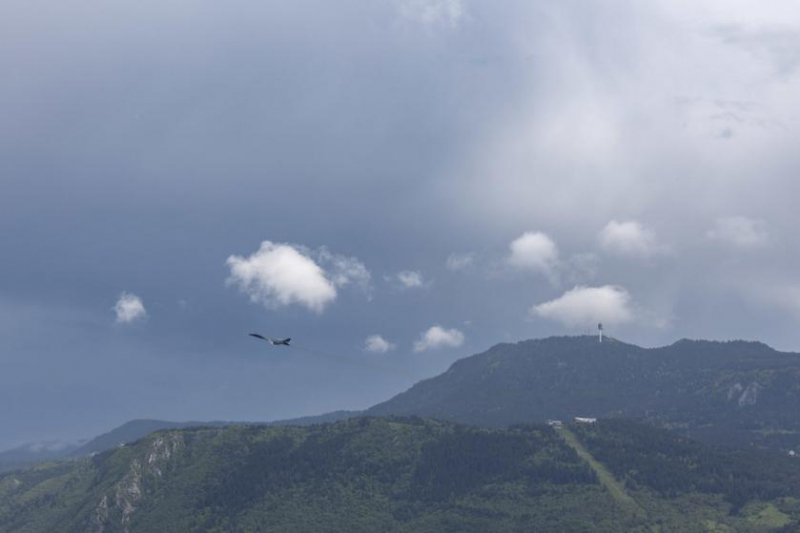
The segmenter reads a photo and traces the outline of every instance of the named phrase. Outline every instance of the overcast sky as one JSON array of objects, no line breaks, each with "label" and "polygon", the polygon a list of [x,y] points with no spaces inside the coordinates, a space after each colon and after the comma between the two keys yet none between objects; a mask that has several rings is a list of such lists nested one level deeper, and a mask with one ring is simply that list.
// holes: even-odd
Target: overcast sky
[{"label": "overcast sky", "polygon": [[[31,440],[87,438],[136,417],[182,420],[267,420],[370,406],[497,342],[590,331],[601,320],[610,335],[648,347],[683,338],[758,339],[783,350],[800,351],[800,7],[795,0],[511,1],[450,0],[92,1],[6,0],[0,7],[0,423],[0,449]],[[294,348],[274,348],[246,334],[293,337]]]}]

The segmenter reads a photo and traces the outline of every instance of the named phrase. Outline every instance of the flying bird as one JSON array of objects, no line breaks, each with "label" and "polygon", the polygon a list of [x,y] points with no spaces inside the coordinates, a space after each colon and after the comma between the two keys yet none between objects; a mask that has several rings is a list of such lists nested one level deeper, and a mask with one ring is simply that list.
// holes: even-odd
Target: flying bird
[{"label": "flying bird", "polygon": [[[407,377],[410,376],[403,370],[362,361],[349,357],[327,352],[319,351],[306,346],[301,345],[291,345],[293,354],[297,351],[309,354],[319,358],[338,361],[353,365],[369,368]],[[284,339],[266,337],[257,333],[249,333],[249,336],[268,342],[273,346],[290,346],[291,338],[282,338]]]},{"label": "flying bird", "polygon": [[272,346],[290,346],[291,338],[280,339],[268,338],[256,333],[250,333],[249,335],[256,338],[269,342]]}]

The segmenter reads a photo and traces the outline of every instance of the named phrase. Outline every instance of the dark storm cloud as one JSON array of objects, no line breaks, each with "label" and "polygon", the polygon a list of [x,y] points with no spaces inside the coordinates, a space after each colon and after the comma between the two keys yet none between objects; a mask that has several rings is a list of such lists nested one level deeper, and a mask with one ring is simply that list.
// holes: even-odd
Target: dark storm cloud
[{"label": "dark storm cloud", "polygon": [[[611,333],[650,345],[683,336],[759,338],[787,349],[800,346],[795,326],[800,316],[800,248],[794,238],[800,161],[796,148],[800,86],[792,45],[800,27],[800,14],[792,1],[614,2],[491,2],[460,0],[300,1],[201,3],[187,1],[120,3],[75,0],[57,3],[7,1],[0,10],[0,177],[0,355],[4,432],[0,446],[33,438],[86,436],[133,417],[262,420],[368,405],[405,388],[411,381],[296,353],[275,354],[244,337],[250,330],[293,338],[325,353],[389,358],[420,378],[441,370],[452,360],[499,341],[583,330],[547,316],[584,317],[571,306],[580,297],[609,296],[627,312]],[[231,274],[228,257],[249,258],[265,240],[356,259],[373,280],[372,292],[339,291],[315,312],[296,305],[271,308],[250,301],[224,282]],[[546,271],[511,267],[507,257],[520,236],[542,234],[553,244]],[[448,350],[413,351],[435,324],[464,336]],[[116,324],[115,305],[123,292],[140,298],[148,319]],[[398,273],[417,280],[426,290],[397,290]],[[372,337],[397,347],[365,354],[363,341]],[[603,312],[596,298],[585,305]]]}]

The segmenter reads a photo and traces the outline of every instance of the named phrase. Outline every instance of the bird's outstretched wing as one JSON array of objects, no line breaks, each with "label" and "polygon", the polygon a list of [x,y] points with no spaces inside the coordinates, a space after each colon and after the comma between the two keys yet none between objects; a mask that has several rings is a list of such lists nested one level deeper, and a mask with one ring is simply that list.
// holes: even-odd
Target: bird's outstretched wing
[{"label": "bird's outstretched wing", "polygon": [[265,341],[269,341],[271,340],[259,334],[255,333],[250,333],[249,336],[250,336],[261,339]]}]

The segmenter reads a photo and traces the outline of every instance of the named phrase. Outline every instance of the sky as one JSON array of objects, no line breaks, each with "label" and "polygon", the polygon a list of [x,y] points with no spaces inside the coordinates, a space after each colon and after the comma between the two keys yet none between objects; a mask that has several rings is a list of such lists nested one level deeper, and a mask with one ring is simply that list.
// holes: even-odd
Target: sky
[{"label": "sky", "polygon": [[[265,421],[370,406],[446,369],[454,361],[502,342],[592,332],[601,321],[608,335],[649,347],[685,338],[760,340],[781,350],[800,351],[800,214],[800,8],[795,0],[560,0],[349,0],[191,1],[7,0],[0,5],[0,431],[0,450],[29,441],[86,439],[133,419]],[[292,348],[273,347],[246,334],[292,338]]]}]

